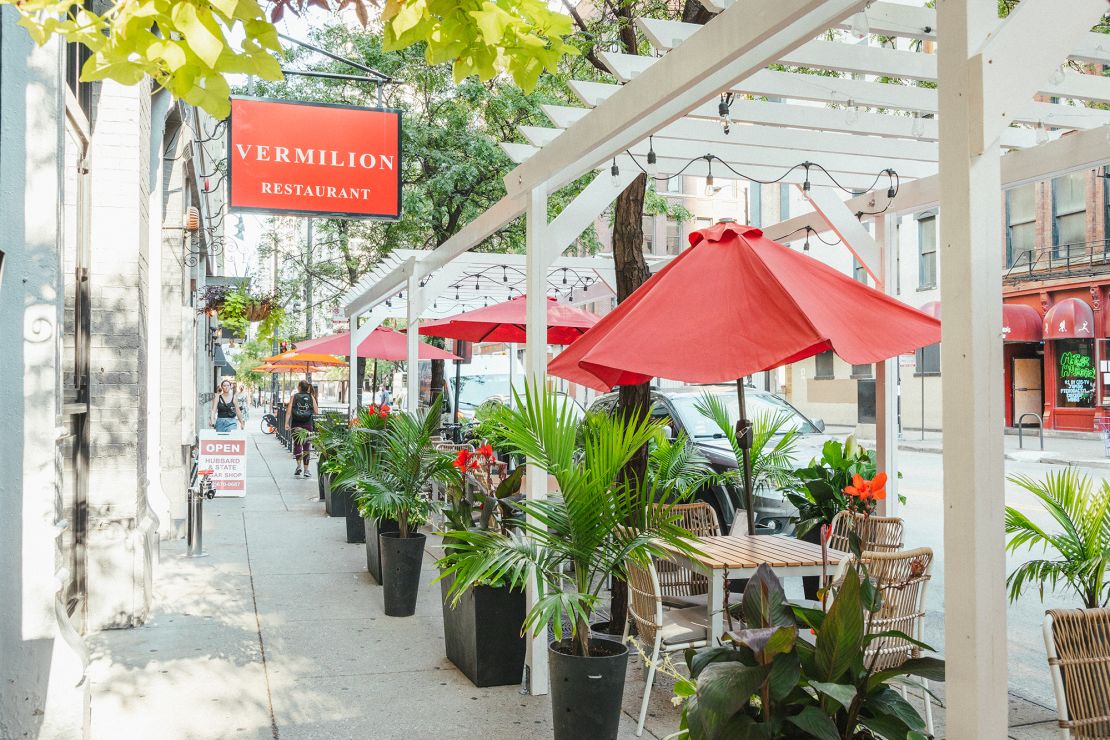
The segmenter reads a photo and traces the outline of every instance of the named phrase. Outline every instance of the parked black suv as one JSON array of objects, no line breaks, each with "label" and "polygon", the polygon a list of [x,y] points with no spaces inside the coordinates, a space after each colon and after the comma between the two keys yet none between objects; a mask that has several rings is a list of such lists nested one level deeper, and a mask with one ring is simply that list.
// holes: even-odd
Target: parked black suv
[{"label": "parked black suv", "polygon": [[[670,429],[675,437],[681,430],[693,441],[715,470],[720,472],[737,468],[736,459],[729,444],[713,421],[701,415],[695,408],[696,399],[707,393],[718,396],[729,410],[733,424],[738,417],[738,401],[735,386],[714,385],[652,390],[653,417],[668,419]],[[820,453],[821,447],[828,438],[823,434],[825,425],[820,419],[810,420],[780,396],[749,387],[745,390],[748,418],[767,412],[788,414],[801,437],[794,456],[800,468]],[[792,534],[794,527],[791,519],[797,511],[778,491],[765,489],[755,491],[755,517],[757,525],[765,533]],[[742,508],[743,494],[739,487],[720,484],[700,490],[695,497],[714,506],[725,533],[732,527],[736,509]],[[617,401],[617,393],[600,396],[591,404],[589,411],[611,412]]]}]

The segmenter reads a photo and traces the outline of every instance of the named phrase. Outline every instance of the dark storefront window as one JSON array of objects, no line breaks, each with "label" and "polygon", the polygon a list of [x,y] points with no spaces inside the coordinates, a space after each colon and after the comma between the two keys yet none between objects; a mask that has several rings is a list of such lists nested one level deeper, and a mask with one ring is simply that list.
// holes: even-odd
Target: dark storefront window
[{"label": "dark storefront window", "polygon": [[916,350],[915,355],[915,375],[940,375],[940,344],[936,343]]},{"label": "dark storefront window", "polygon": [[1056,408],[1093,408],[1095,404],[1096,384],[1097,377],[1093,339],[1064,339],[1054,341],[1055,349],[1057,383],[1055,403]]},{"label": "dark storefront window", "polygon": [[834,379],[834,357],[832,351],[826,351],[815,355],[815,380],[826,379]]}]

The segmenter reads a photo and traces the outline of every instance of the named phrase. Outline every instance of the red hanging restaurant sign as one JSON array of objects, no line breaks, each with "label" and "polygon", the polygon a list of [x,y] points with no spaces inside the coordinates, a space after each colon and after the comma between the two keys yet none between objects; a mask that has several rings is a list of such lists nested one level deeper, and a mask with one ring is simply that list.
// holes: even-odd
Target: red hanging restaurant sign
[{"label": "red hanging restaurant sign", "polygon": [[356,218],[397,219],[401,215],[401,111],[251,98],[232,98],[228,141],[229,181],[229,208],[234,211]]}]

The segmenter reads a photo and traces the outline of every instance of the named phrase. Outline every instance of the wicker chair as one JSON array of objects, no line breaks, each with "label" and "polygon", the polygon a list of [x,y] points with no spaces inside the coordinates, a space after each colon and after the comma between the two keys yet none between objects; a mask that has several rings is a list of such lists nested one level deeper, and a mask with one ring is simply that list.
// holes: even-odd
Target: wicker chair
[{"label": "wicker chair", "polygon": [[868,517],[846,511],[841,511],[835,515],[832,521],[828,544],[829,548],[849,553],[849,532],[854,529],[860,537],[863,552],[891,553],[901,550],[903,546],[903,520],[896,517],[882,517],[872,516]]},{"label": "wicker chair", "polygon": [[637,737],[642,735],[651,691],[660,657],[666,653],[706,646],[708,638],[708,628],[704,607],[694,607],[664,611],[659,578],[654,563],[645,567],[631,560],[626,560],[628,592],[628,614],[623,637],[626,641],[631,625],[635,624],[638,635],[645,645],[651,645],[650,662],[636,732]]},{"label": "wicker chair", "polygon": [[[926,591],[931,575],[933,552],[929,547],[896,552],[864,552],[862,560],[871,579],[877,583],[882,595],[882,607],[869,620],[869,633],[874,634],[892,630],[896,630],[921,641],[923,637]],[[920,657],[921,648],[906,640],[894,637],[886,637],[870,642],[864,653],[864,665],[875,659],[875,670],[880,671],[899,666],[908,659]],[[926,726],[929,734],[933,734],[933,719],[927,679],[921,678],[924,702]]]},{"label": "wicker chair", "polygon": [[[655,564],[664,603],[668,606],[684,607],[704,603],[704,598],[708,591],[708,583],[704,575],[678,565],[671,561],[659,559]],[[680,514],[679,525],[697,537],[716,536],[721,533],[716,513],[712,506],[704,502],[696,502],[672,506],[674,512]]]},{"label": "wicker chair", "polygon": [[1060,738],[1110,738],[1110,608],[1093,609],[1051,610],[1046,613],[1043,630],[1050,671],[1056,696]]}]

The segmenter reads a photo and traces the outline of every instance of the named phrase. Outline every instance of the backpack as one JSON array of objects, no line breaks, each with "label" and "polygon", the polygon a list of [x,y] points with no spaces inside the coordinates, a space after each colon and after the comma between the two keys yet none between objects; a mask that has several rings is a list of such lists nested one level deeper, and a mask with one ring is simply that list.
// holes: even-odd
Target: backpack
[{"label": "backpack", "polygon": [[313,416],[313,407],[311,394],[306,393],[296,393],[293,398],[292,421],[298,423],[303,423],[311,420]]}]

